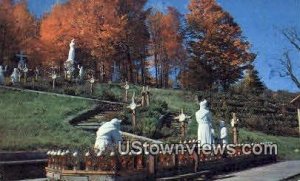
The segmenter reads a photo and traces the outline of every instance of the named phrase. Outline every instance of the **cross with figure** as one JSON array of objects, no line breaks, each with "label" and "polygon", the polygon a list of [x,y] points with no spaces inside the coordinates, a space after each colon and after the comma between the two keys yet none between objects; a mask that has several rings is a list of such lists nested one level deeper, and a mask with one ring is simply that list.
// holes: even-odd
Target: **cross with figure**
[{"label": "cross with figure", "polygon": [[175,119],[179,121],[181,125],[180,124],[181,132],[181,137],[184,138],[185,138],[186,134],[187,126],[187,120],[191,118],[191,116],[187,116],[186,113],[185,115],[182,108],[181,111],[180,115],[174,118]]},{"label": "cross with figure", "polygon": [[93,94],[94,85],[97,80],[95,79],[93,75],[92,75],[88,81],[89,81],[90,85],[90,94]]},{"label": "cross with figure", "polygon": [[124,86],[123,87],[125,90],[125,102],[129,101],[128,100],[128,91],[130,88],[130,87],[127,81],[126,81]]},{"label": "cross with figure", "polygon": [[134,92],[132,97],[132,101],[130,105],[126,107],[129,108],[132,112],[132,126],[135,127],[136,125],[136,108],[141,107],[141,105],[137,105],[135,102],[135,92]]},{"label": "cross with figure", "polygon": [[232,113],[232,117],[231,124],[233,135],[233,142],[234,144],[238,144],[238,128],[239,120],[236,115],[236,113]]},{"label": "cross with figure", "polygon": [[25,64],[26,61],[25,58],[27,58],[27,54],[26,56],[23,51],[20,51],[20,53],[15,55],[19,58],[18,67],[20,70],[23,70],[25,67],[26,62]]},{"label": "cross with figure", "polygon": [[52,80],[52,85],[53,91],[55,88],[55,82],[58,77],[60,77],[55,73],[57,72],[53,71],[50,77]]}]

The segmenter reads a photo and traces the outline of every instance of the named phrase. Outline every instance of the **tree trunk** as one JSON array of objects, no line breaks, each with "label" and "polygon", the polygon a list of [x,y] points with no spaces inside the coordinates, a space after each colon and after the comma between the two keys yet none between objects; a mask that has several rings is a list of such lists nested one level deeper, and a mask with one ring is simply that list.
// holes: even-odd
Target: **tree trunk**
[{"label": "tree trunk", "polygon": [[142,84],[145,85],[145,59],[141,54],[141,76]]},{"label": "tree trunk", "polygon": [[158,65],[157,54],[155,51],[154,56],[155,70],[155,74],[156,84],[157,89],[158,87],[158,70],[159,72]]},{"label": "tree trunk", "polygon": [[134,83],[133,69],[134,69],[132,61],[129,47],[128,46],[127,53],[127,60],[129,68],[129,73],[128,78],[129,80],[128,81],[132,83]]}]

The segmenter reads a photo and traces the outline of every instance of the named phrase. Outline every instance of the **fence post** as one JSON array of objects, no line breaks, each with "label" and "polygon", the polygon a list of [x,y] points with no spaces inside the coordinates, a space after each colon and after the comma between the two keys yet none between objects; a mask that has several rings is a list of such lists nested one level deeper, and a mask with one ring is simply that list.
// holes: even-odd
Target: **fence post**
[{"label": "fence post", "polygon": [[149,175],[153,175],[153,177],[156,173],[157,163],[156,156],[154,155],[149,154],[148,159],[149,159],[148,162],[148,171]]}]

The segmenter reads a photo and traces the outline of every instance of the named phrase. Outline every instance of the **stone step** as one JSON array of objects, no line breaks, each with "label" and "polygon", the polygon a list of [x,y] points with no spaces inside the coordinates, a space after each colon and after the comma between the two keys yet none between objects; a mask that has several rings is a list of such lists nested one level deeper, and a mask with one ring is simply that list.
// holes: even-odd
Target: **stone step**
[{"label": "stone step", "polygon": [[77,128],[88,131],[95,131],[96,132],[99,128],[99,126],[74,126]]},{"label": "stone step", "polygon": [[83,122],[76,125],[77,127],[80,126],[78,127],[92,126],[98,126],[99,127],[103,125],[104,123],[103,121],[102,123],[96,122]]}]

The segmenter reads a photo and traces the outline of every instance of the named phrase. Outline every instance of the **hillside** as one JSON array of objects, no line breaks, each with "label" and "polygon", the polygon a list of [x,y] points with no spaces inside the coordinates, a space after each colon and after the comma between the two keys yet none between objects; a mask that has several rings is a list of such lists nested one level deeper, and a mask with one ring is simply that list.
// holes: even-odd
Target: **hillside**
[{"label": "hillside", "polygon": [[[218,129],[218,120],[222,118],[226,122],[228,129],[231,116],[231,112],[236,112],[240,120],[240,141],[246,143],[272,141],[270,142],[278,143],[280,158],[287,159],[300,159],[300,153],[293,152],[300,147],[299,137],[297,139],[297,125],[296,108],[288,103],[296,95],[282,92],[276,93],[269,93],[260,96],[244,94],[230,93],[232,94],[216,93],[195,92],[167,89],[161,89],[151,88],[151,106],[147,109],[139,109],[137,112],[137,129],[130,128],[130,114],[128,109],[125,109],[118,115],[125,119],[121,130],[132,132],[152,138],[161,139],[167,141],[178,140],[178,123],[169,117],[172,124],[171,128],[158,121],[161,115],[170,112],[172,116],[176,116],[181,108],[187,114],[192,116],[188,131],[188,138],[196,138],[197,130],[197,125],[194,114],[199,108],[195,96],[197,95],[200,99],[205,98],[211,102],[211,106],[214,119],[214,125],[216,132]],[[33,93],[21,93],[13,91],[8,91],[0,90],[3,97],[0,102],[1,111],[0,112],[1,138],[3,138],[0,145],[2,150],[33,150],[55,146],[68,147],[86,146],[91,145],[94,141],[94,135],[71,127],[62,121],[69,115],[73,115],[82,110],[91,106],[91,104],[85,101],[70,99],[65,99],[44,95],[37,96]],[[96,97],[103,98],[107,100],[115,100],[122,101],[125,91],[119,84],[98,84],[95,93]],[[129,98],[135,91],[138,98],[142,87],[130,85]],[[20,101],[13,101],[15,99]]]}]

